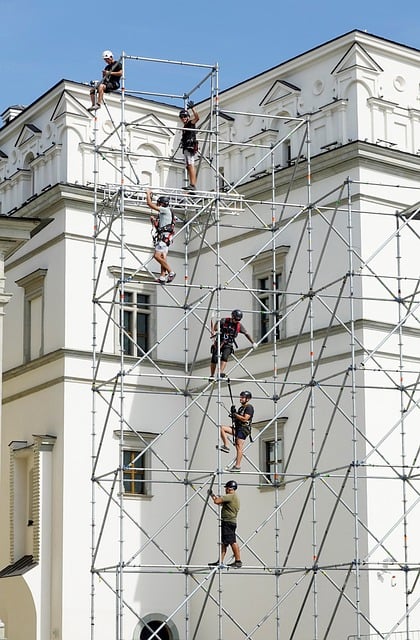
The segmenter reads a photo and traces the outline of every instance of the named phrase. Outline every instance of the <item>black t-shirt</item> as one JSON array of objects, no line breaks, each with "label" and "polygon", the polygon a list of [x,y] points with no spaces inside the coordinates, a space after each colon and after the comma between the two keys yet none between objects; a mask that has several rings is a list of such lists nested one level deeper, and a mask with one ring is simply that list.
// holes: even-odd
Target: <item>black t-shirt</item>
[{"label": "black t-shirt", "polygon": [[239,427],[243,427],[250,426],[254,413],[254,407],[250,404],[245,405],[247,406],[241,405],[236,412],[237,413],[242,416],[248,418],[248,422],[246,423],[243,422],[239,420],[236,421],[236,425]]},{"label": "black t-shirt", "polygon": [[184,129],[182,133],[181,142],[182,149],[184,150],[189,149],[187,150],[193,151],[195,147],[196,141],[196,136],[195,125],[189,121],[184,125]]},{"label": "black t-shirt", "polygon": [[[105,71],[110,71],[114,72],[121,71],[122,69],[122,65],[119,61],[115,61],[105,66]],[[120,80],[121,76],[117,76],[111,75],[113,76],[105,76],[106,81],[113,84],[116,88],[120,86]]]}]

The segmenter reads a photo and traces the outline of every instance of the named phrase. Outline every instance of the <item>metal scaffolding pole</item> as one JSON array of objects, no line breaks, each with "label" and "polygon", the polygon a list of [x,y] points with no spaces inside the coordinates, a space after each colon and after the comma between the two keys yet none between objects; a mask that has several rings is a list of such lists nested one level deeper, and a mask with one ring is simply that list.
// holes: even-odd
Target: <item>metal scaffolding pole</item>
[{"label": "metal scaffolding pole", "polygon": [[[270,118],[280,127],[287,120],[291,129],[270,144],[222,138],[222,118],[268,118],[267,113],[222,109],[219,104],[219,66],[124,55],[119,122],[115,122],[107,105],[112,130],[101,141],[95,116],[94,195],[92,418],[92,535],[91,640],[96,640],[98,588],[113,597],[115,638],[121,640],[135,629],[139,640],[196,640],[209,630],[221,640],[232,636],[257,640],[264,634],[277,639],[304,637],[326,640],[335,636],[340,619],[355,619],[346,636],[361,640],[373,632],[384,639],[403,623],[408,639],[416,578],[410,583],[410,572],[420,570],[411,560],[408,538],[411,514],[419,499],[417,455],[408,461],[407,428],[419,405],[420,376],[405,363],[404,337],[407,324],[418,322],[419,285],[403,275],[402,234],[415,234],[412,228],[416,213],[397,217],[397,230],[380,237],[367,256],[354,236],[371,212],[354,208],[361,189],[350,177],[337,187],[314,191],[311,173],[311,115],[304,118],[272,114]],[[139,164],[154,157],[131,149],[131,131],[159,132],[162,124],[130,122],[126,86],[127,62],[172,65],[180,76],[184,67],[205,73],[187,89],[165,94],[130,90],[131,95],[185,100],[206,87],[209,115],[199,132],[203,142],[200,169],[211,176],[212,189],[191,194],[172,186],[156,187],[170,197],[183,223],[175,238],[183,241],[183,282],[159,289],[152,303],[133,298],[132,285],[143,281],[150,289],[154,274],[149,250],[133,235],[133,226],[147,214]],[[211,568],[197,560],[205,530],[217,524],[220,547],[220,511],[209,503],[208,489],[222,493],[227,476],[221,451],[215,449],[229,397],[223,378],[208,382],[209,324],[228,314],[234,299],[256,326],[265,317],[264,331],[257,337],[258,349],[242,348],[231,357],[226,375],[235,392],[252,384],[253,396],[260,407],[270,406],[269,416],[243,454],[249,468],[240,475],[244,505],[264,496],[267,509],[252,526],[251,533],[238,532],[242,552],[253,558],[238,574],[221,566]],[[379,630],[376,618],[363,601],[366,576],[380,569],[375,553],[380,550],[390,557],[389,566],[404,576],[405,613],[399,612],[392,631]],[[401,483],[401,510],[386,531],[378,530],[359,505],[368,483],[382,479]],[[386,388],[399,394],[399,419],[377,439],[359,416],[365,393]],[[397,303],[397,321],[386,326],[375,345],[360,330],[365,319],[356,305],[365,304],[364,283],[376,284],[371,296],[380,304]],[[255,148],[257,158],[229,183],[221,166],[221,158],[239,148]],[[141,343],[139,326],[130,330],[127,319],[143,308],[166,320],[154,326],[153,341]],[[258,246],[233,267],[229,258],[237,237],[258,238]],[[353,541],[336,557],[331,541],[341,523],[351,520]],[[377,257],[395,242],[397,249],[395,274],[377,272]],[[160,591],[171,600],[159,619],[146,616],[150,593]],[[298,140],[298,157],[288,168],[277,164],[279,150],[293,136]],[[156,494],[141,503],[126,495],[127,483],[153,484]],[[254,588],[265,595],[242,613],[233,595],[238,588],[249,594]],[[156,357],[157,350],[176,339],[184,353],[179,361]],[[333,243],[347,253],[343,272],[326,267]],[[249,272],[267,256],[270,274],[268,290]],[[401,458],[399,466],[383,444],[398,431]],[[115,166],[116,183],[106,184],[100,179],[100,165]],[[272,442],[272,467],[262,467],[257,450],[262,450]],[[390,550],[393,532],[402,531],[402,558]],[[337,460],[332,454],[340,429],[347,449]],[[396,338],[395,364],[388,368],[385,349]],[[260,197],[247,197],[249,180],[261,181]],[[160,429],[149,433],[147,411]],[[348,340],[348,348],[336,347],[337,334]],[[139,452],[127,461],[127,441]],[[159,160],[176,166],[176,152]],[[285,444],[283,429],[289,419],[293,426]],[[118,442],[118,460],[110,456],[113,439]],[[307,266],[306,281],[297,277],[304,262]],[[152,523],[144,515],[153,500]],[[295,202],[298,191],[305,192],[304,202]],[[115,134],[119,153],[108,143]],[[294,327],[290,337],[285,330],[287,322]],[[111,350],[116,339],[118,356]],[[264,439],[272,429],[273,441]],[[411,384],[403,382],[403,370]]]}]

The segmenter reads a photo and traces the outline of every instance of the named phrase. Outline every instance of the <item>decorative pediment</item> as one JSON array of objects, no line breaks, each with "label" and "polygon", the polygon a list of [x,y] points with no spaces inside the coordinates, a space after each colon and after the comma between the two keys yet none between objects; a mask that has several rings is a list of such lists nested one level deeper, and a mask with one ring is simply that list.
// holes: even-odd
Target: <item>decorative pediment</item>
[{"label": "decorative pediment", "polygon": [[165,137],[169,137],[174,135],[174,130],[170,129],[167,125],[152,113],[149,113],[133,121],[130,125],[130,129],[131,128],[156,135],[160,135]]},{"label": "decorative pediment", "polygon": [[301,89],[295,85],[287,81],[283,80],[277,80],[271,87],[262,100],[259,106],[265,106],[291,96],[296,96],[300,94]]},{"label": "decorative pediment", "polygon": [[380,66],[364,48],[358,43],[354,43],[347,51],[338,63],[334,68],[331,73],[336,74],[356,68],[372,71],[376,73],[382,72],[383,70]]},{"label": "decorative pediment", "polygon": [[33,124],[25,124],[21,130],[16,141],[15,146],[19,147],[31,140],[35,137],[39,137],[42,133],[40,129]]},{"label": "decorative pediment", "polygon": [[[85,106],[78,101],[73,95],[64,90],[61,94],[58,100],[54,109],[51,117],[51,121],[54,121],[66,115],[81,116],[85,119],[90,117]],[[87,94],[87,100],[89,97],[87,92]]]}]

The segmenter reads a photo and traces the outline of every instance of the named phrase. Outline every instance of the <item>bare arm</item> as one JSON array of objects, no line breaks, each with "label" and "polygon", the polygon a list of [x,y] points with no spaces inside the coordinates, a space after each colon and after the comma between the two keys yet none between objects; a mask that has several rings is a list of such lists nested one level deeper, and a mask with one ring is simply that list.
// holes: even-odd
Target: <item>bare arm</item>
[{"label": "bare arm", "polygon": [[210,338],[212,339],[217,335],[218,327],[218,322],[217,320],[214,324],[212,320],[211,323],[211,333]]},{"label": "bare arm", "polygon": [[153,194],[148,188],[146,191],[146,201],[148,206],[155,211],[160,212],[160,208],[154,202],[153,204],[152,198]]},{"label": "bare arm", "polygon": [[191,107],[191,110],[193,115],[190,119],[191,124],[196,124],[199,120],[199,116],[195,108],[193,107]]},{"label": "bare arm", "polygon": [[233,415],[231,416],[235,418],[235,420],[239,420],[241,422],[245,422],[243,423],[249,422],[250,418],[250,415],[245,413],[244,415],[241,415],[235,412],[235,413],[231,414]]}]

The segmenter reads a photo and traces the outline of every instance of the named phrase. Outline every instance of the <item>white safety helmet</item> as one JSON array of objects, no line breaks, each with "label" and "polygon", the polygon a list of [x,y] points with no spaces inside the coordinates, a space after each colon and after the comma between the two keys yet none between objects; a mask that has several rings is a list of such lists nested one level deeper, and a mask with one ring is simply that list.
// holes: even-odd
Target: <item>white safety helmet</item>
[{"label": "white safety helmet", "polygon": [[113,58],[113,54],[112,51],[108,50],[104,50],[106,51],[103,51],[102,56],[103,59],[109,58]]}]

